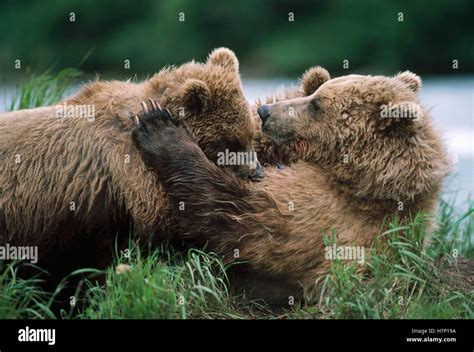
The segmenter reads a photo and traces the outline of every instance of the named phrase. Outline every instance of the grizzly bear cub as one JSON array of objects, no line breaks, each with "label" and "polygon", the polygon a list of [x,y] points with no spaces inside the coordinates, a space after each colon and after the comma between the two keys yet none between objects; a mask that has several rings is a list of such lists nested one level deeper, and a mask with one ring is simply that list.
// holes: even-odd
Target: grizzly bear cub
[{"label": "grizzly bear cub", "polygon": [[[65,271],[81,265],[104,267],[111,259],[114,238],[120,231],[128,241],[131,223],[137,238],[147,238],[155,232],[159,232],[161,210],[166,198],[154,174],[147,169],[129,137],[133,124],[133,115],[141,112],[140,102],[152,98],[160,104],[165,105],[180,119],[210,160],[217,161],[219,153],[226,151],[251,153],[253,128],[248,105],[243,94],[237,58],[228,48],[213,50],[205,64],[190,62],[179,67],[163,69],[149,80],[139,83],[117,81],[92,83],[81,88],[78,93],[55,106],[12,112],[0,116],[0,245],[38,246],[39,265],[49,270],[54,266]],[[231,170],[240,176],[247,177],[255,171],[255,165],[234,165]],[[97,257],[102,262],[93,263]]]},{"label": "grizzly bear cub", "polygon": [[[264,133],[278,146],[288,147],[295,162],[282,170],[272,167],[265,168],[265,179],[255,184],[246,184],[212,164],[183,128],[175,126],[159,114],[141,116],[142,125],[135,128],[132,136],[147,165],[156,172],[170,200],[169,229],[193,243],[203,245],[222,256],[226,262],[244,261],[248,281],[242,283],[246,288],[255,283],[256,294],[272,301],[304,296],[305,291],[310,297],[322,275],[327,271],[331,260],[322,236],[336,235],[338,247],[369,249],[387,222],[396,217],[403,223],[410,221],[417,213],[434,214],[443,179],[449,173],[450,165],[444,146],[427,113],[418,104],[421,82],[418,76],[406,71],[394,77],[352,75],[331,79],[325,69],[313,68],[303,78],[303,88],[298,97],[259,107]],[[186,211],[176,211],[178,201],[186,204]],[[352,258],[362,262],[365,258]]]}]

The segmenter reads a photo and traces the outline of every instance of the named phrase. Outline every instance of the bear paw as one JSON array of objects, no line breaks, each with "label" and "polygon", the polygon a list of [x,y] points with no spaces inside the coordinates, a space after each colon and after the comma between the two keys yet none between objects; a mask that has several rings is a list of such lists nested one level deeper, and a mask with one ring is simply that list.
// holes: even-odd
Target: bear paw
[{"label": "bear paw", "polygon": [[167,160],[175,158],[181,153],[190,154],[191,149],[199,148],[193,141],[191,137],[183,126],[173,118],[171,112],[167,109],[163,109],[156,101],[149,99],[150,108],[145,102],[141,103],[143,110],[142,114],[133,116],[135,122],[135,126],[132,131],[132,138],[136,147],[138,149],[147,165],[155,169],[166,166],[162,164]]}]

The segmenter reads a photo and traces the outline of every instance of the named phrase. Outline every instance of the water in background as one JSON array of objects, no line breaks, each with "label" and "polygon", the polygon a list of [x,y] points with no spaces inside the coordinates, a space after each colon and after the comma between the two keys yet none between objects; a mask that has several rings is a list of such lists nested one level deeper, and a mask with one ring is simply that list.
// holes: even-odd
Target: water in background
[{"label": "water in background", "polygon": [[[446,141],[449,150],[453,157],[457,161],[454,165],[455,169],[454,173],[447,181],[445,187],[444,198],[448,200],[455,200],[455,205],[461,209],[465,209],[466,201],[470,195],[474,196],[474,77],[463,77],[461,78],[448,78],[424,79],[421,92],[422,102],[425,108],[431,109],[430,112]],[[247,99],[252,102],[259,98],[264,98],[273,94],[279,89],[297,85],[296,81],[280,79],[272,80],[244,80],[243,85]],[[5,111],[15,92],[14,86],[0,87],[0,112]]]},{"label": "water in background", "polygon": [[[455,163],[453,175],[449,177],[445,185],[444,199],[454,202],[457,208],[461,210],[466,210],[466,204],[469,196],[474,197],[474,77],[465,77],[463,78],[448,78],[424,79],[421,94],[422,105],[429,110],[431,115],[443,136]],[[248,80],[243,82],[244,90],[249,101],[254,102],[258,97],[264,98],[273,94],[278,89],[297,85],[297,81],[277,80]]]}]

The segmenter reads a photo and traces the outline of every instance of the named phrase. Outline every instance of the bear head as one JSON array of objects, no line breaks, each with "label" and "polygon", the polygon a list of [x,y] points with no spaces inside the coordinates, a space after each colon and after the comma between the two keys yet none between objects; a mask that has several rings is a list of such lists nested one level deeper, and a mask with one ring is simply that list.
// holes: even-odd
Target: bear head
[{"label": "bear head", "polygon": [[[219,48],[211,52],[205,64],[192,61],[177,68],[167,68],[155,75],[151,80],[154,88],[154,97],[157,93],[163,93],[158,98],[186,127],[195,140],[209,159],[217,164],[228,168],[241,177],[254,176],[259,176],[262,170],[252,146],[253,132],[253,125],[248,104],[244,96],[239,71],[239,63],[235,54],[227,48]],[[225,155],[231,155],[230,160],[223,160]],[[244,158],[235,158],[237,154]]]},{"label": "bear head", "polygon": [[422,80],[416,75],[407,71],[393,77],[377,76],[351,75],[331,79],[327,71],[319,66],[307,71],[302,77],[300,91],[301,97],[260,106],[258,110],[263,125],[262,130],[278,144],[290,146],[298,158],[314,163],[326,171],[335,180],[337,185],[353,197],[365,199],[391,199],[399,201],[410,199],[421,193],[437,190],[442,180],[450,172],[450,164],[441,139],[434,127],[428,114],[419,104],[419,92]]}]

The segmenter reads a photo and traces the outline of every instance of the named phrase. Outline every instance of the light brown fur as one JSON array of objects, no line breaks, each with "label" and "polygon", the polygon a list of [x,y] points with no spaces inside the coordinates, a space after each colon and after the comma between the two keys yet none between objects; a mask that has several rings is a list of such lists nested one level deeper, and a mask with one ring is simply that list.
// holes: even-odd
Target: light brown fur
[{"label": "light brown fur", "polygon": [[[208,248],[220,254],[228,263],[237,260],[247,262],[247,276],[274,283],[276,290],[259,287],[270,300],[282,300],[274,295],[300,296],[302,292],[296,288],[300,285],[310,294],[331,263],[325,256],[323,235],[336,234],[338,246],[345,246],[370,248],[383,230],[385,222],[397,217],[402,224],[412,220],[419,212],[434,215],[443,180],[451,169],[443,144],[426,111],[416,111],[412,118],[380,118],[381,105],[390,103],[392,112],[407,104],[418,106],[418,94],[421,82],[416,75],[406,72],[394,77],[350,75],[331,80],[325,69],[315,68],[303,77],[301,96],[291,100],[283,100],[266,107],[268,115],[263,131],[279,146],[288,147],[295,162],[282,170],[272,167],[266,169],[266,177],[259,183],[248,186],[206,161],[197,148],[190,147],[188,142],[170,147],[159,145],[151,149],[139,145],[146,160],[160,176],[171,202],[186,201],[186,212],[172,216],[176,222],[169,227],[178,234],[198,243],[207,243]],[[174,156],[172,163],[166,163],[167,158],[160,157],[168,153]],[[186,140],[186,136],[178,134],[174,139]]]},{"label": "light brown fur", "polygon": [[[279,267],[286,264],[294,277],[310,288],[319,274],[325,271],[330,263],[323,258],[324,246],[321,237],[322,231],[329,235],[333,230],[337,235],[337,245],[371,247],[384,222],[397,217],[402,223],[412,220],[418,212],[434,215],[443,180],[450,170],[450,164],[442,141],[432,123],[427,111],[420,109],[418,94],[422,82],[416,75],[406,72],[394,77],[351,75],[330,80],[325,69],[315,68],[304,74],[302,81],[302,97],[276,103],[268,107],[270,116],[262,129],[278,144],[291,148],[294,160],[301,160],[283,170],[268,169],[261,186],[272,194],[287,217],[291,235],[278,255],[281,259],[273,270],[280,271]],[[415,107],[416,118],[380,118],[381,105],[392,106],[392,111],[405,104]],[[294,205],[294,210],[288,210],[288,202]],[[321,79],[312,78],[310,72]],[[293,109],[293,117],[289,113],[289,108]],[[286,180],[288,187],[281,186]]]},{"label": "light brown fur", "polygon": [[[132,222],[137,238],[147,238],[157,230],[166,198],[154,174],[147,169],[129,137],[133,124],[131,117],[141,111],[140,102],[151,98],[170,109],[177,118],[184,123],[197,142],[211,160],[216,160],[218,152],[227,148],[237,151],[251,151],[252,128],[248,106],[243,95],[236,56],[230,50],[223,48],[214,50],[205,64],[191,62],[176,68],[166,68],[142,83],[135,83],[117,81],[105,82],[98,81],[81,88],[77,94],[65,100],[68,105],[93,105],[95,109],[95,122],[81,117],[58,119],[56,106],[7,113],[0,116],[0,150],[1,154],[0,187],[0,244],[39,246],[40,264],[60,266],[79,265],[79,258],[94,259],[98,256],[95,251],[106,249],[111,254],[114,237],[121,228],[127,236]],[[244,177],[251,171],[247,165],[232,170]],[[70,208],[73,201],[75,209]]]}]

